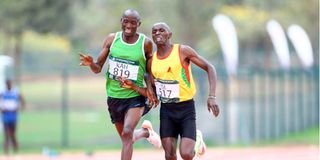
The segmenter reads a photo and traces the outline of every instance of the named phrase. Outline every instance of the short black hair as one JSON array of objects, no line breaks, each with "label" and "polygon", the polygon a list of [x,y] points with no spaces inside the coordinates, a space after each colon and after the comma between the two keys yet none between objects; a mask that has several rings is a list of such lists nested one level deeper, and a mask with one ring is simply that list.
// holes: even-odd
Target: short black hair
[{"label": "short black hair", "polygon": [[126,9],[122,15],[122,18],[131,14],[132,15],[134,15],[140,22],[140,16],[139,12],[133,9],[127,9],[127,11]]},{"label": "short black hair", "polygon": [[162,25],[168,30],[166,31],[172,32],[170,27],[169,26],[169,25],[164,22],[158,22],[153,25],[153,26],[158,25]]}]

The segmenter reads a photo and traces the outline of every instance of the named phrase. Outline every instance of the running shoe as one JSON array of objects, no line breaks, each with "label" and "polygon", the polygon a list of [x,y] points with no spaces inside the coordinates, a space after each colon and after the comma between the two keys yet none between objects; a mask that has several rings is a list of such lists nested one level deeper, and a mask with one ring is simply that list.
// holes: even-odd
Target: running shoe
[{"label": "running shoe", "polygon": [[154,147],[159,148],[161,147],[161,141],[160,137],[153,129],[151,122],[148,120],[144,120],[141,127],[148,130],[149,134],[149,136],[150,137],[146,138]]},{"label": "running shoe", "polygon": [[206,146],[203,140],[202,132],[199,130],[196,131],[196,136],[195,151],[195,155],[197,156],[201,156],[205,154],[206,150]]}]

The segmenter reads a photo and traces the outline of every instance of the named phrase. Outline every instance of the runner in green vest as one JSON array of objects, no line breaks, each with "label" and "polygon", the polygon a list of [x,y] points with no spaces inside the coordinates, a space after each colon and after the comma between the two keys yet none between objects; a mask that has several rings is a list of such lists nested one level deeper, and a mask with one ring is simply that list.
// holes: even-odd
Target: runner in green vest
[{"label": "runner in green vest", "polygon": [[[151,40],[141,33],[137,33],[137,28],[141,25],[139,12],[128,8],[123,14],[121,20],[121,25],[122,31],[109,34],[104,42],[102,50],[96,62],[93,62],[93,58],[90,55],[80,54],[80,66],[89,66],[92,72],[96,73],[100,73],[104,64],[108,59],[108,65],[106,73],[106,86],[108,101],[107,99],[108,109],[113,124],[114,123],[123,144],[121,155],[121,160],[132,160],[133,143],[140,138],[144,137],[156,147],[161,148],[161,143],[159,135],[153,130],[150,121],[145,120],[142,124],[142,128],[137,130],[135,128],[141,117],[148,112],[150,108],[146,105],[146,101],[145,97],[141,95],[139,87],[143,87],[143,79],[146,72],[146,65],[152,56],[152,44]],[[121,87],[118,80],[119,77],[129,79],[139,86],[136,90],[133,90]],[[156,95],[151,92],[147,94],[152,106],[152,104],[157,102]]]}]

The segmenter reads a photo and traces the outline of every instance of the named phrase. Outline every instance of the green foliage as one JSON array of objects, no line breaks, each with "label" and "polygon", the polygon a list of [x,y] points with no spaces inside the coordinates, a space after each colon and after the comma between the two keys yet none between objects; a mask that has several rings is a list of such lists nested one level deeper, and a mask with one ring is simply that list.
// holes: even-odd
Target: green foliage
[{"label": "green foliage", "polygon": [[[71,2],[62,0],[25,0],[18,3],[16,1],[6,0],[2,0],[0,3],[0,17],[1,21],[0,28],[4,33],[7,37],[6,39],[14,38],[14,44],[6,44],[5,48],[10,48],[10,49],[3,51],[7,54],[13,53],[13,57],[15,61],[15,76],[17,80],[17,83],[20,83],[21,71],[22,66],[21,64],[23,40],[22,37],[23,33],[28,30],[32,30],[39,33],[46,33],[50,32],[61,33],[66,33],[71,27],[71,17],[69,9]],[[13,46],[11,51],[11,45]]]},{"label": "green foliage", "polygon": [[23,36],[24,38],[24,51],[27,52],[37,52],[38,56],[40,54],[45,55],[49,53],[52,54],[56,54],[60,53],[65,54],[70,54],[71,49],[71,45],[69,39],[63,37],[55,34],[51,34],[41,35],[37,33],[29,31],[26,31]]},{"label": "green foliage", "polygon": [[[172,41],[175,43],[181,43],[189,45],[194,48],[205,57],[217,57],[221,51],[217,37],[212,27],[211,21],[214,16],[220,13],[228,15],[234,22],[238,33],[240,53],[251,55],[255,55],[259,52],[262,53],[270,51],[272,47],[270,40],[266,32],[265,25],[270,18],[276,18],[285,29],[291,24],[298,24],[305,28],[315,49],[319,48],[318,31],[319,27],[318,23],[313,23],[318,20],[318,2],[314,0],[301,1],[297,0],[285,0],[281,1],[277,0],[262,1],[252,0],[226,0],[218,1],[204,0],[192,1],[178,0],[174,1],[166,0],[146,0],[130,1],[126,0],[90,1],[85,0],[79,1],[47,0],[25,0],[20,3],[16,3],[9,0],[4,0],[0,2],[0,17],[2,22],[0,27],[4,32],[20,34],[26,30],[33,30],[34,32],[45,33],[50,32],[62,34],[71,40],[71,51],[77,53],[80,51],[87,52],[96,56],[99,52],[102,46],[103,41],[108,33],[115,32],[120,30],[120,20],[122,12],[129,8],[137,9],[141,15],[142,20],[142,24],[139,31],[150,37],[152,25],[157,22],[163,21],[169,24],[173,31]],[[73,61],[78,60],[78,56],[74,54]],[[248,64],[248,59],[244,58],[245,62],[240,62]],[[3,50],[11,47],[2,47]]]},{"label": "green foliage", "polygon": [[5,32],[16,35],[21,35],[24,31],[29,29],[34,30],[41,33],[46,33],[50,31],[55,31],[59,33],[66,32],[71,26],[70,21],[71,23],[71,18],[69,12],[70,1],[58,0],[25,0],[20,3],[16,3],[15,1],[7,0],[2,0],[0,3],[0,17],[2,20],[0,27]]},{"label": "green foliage", "polygon": [[[265,33],[266,35],[265,26],[266,22],[270,19],[270,17],[268,13],[262,10],[257,10],[256,8],[248,6],[224,6],[221,10],[220,12],[230,17],[234,22],[237,32],[239,41],[242,45],[242,46],[246,47],[246,45],[251,47],[253,46],[257,48],[261,48],[263,44],[264,38]],[[256,35],[254,36],[247,36],[249,35]]]},{"label": "green foliage", "polygon": [[39,34],[35,32],[30,31],[26,31],[23,35],[24,42],[23,45],[23,52],[26,53],[22,55],[23,59],[22,67],[24,72],[32,72],[36,70],[44,72],[51,72],[54,70],[61,70],[69,58],[71,53],[72,47],[69,39],[58,35],[50,33],[46,34]]}]

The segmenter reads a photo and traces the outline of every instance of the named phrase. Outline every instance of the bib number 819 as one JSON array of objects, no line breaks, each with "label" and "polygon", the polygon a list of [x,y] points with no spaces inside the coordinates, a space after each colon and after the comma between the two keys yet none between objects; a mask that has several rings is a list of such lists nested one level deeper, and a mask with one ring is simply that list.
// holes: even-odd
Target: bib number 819
[{"label": "bib number 819", "polygon": [[122,77],[127,78],[130,76],[130,71],[129,70],[125,70],[117,68],[114,68],[113,72],[113,76],[114,75]]}]

